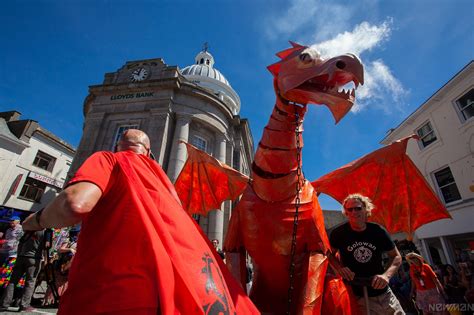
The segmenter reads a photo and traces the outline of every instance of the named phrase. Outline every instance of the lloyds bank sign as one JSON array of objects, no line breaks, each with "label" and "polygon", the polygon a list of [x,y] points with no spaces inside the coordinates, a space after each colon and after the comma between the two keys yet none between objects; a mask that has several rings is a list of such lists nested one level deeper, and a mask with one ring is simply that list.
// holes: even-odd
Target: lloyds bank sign
[{"label": "lloyds bank sign", "polygon": [[109,98],[112,100],[134,99],[142,98],[146,98],[153,97],[154,92],[136,92],[138,93],[121,94],[115,95],[113,95]]}]

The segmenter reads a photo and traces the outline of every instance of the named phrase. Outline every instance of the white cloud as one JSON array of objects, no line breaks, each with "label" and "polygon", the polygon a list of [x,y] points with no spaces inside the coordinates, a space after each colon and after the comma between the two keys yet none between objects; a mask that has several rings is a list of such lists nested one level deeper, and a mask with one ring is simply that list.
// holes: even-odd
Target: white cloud
[{"label": "white cloud", "polygon": [[[318,0],[293,0],[284,15],[272,16],[266,19],[266,34],[271,39],[281,38],[281,36],[287,37],[292,40],[305,40],[305,37],[310,37],[316,40],[324,40],[329,34],[342,31],[348,27],[348,23],[352,11],[349,7],[337,4],[332,4],[324,3]],[[314,28],[318,30],[315,38]]]},{"label": "white cloud", "polygon": [[368,50],[370,51],[375,47],[381,45],[381,43],[389,38],[391,30],[391,20],[387,20],[380,25],[372,25],[364,21],[355,27],[352,32],[345,31],[345,32],[337,35],[331,39],[311,46],[315,48],[324,56],[329,57],[344,53],[350,52],[354,54],[359,55]]},{"label": "white cloud", "polygon": [[408,92],[403,87],[399,81],[391,72],[387,65],[380,59],[364,65],[364,74],[365,84],[358,89],[357,94],[357,100],[355,105],[352,110],[354,112],[358,112],[368,107],[377,108],[382,110],[387,113],[391,113],[395,109],[402,111],[402,107],[404,99]]},{"label": "white cloud", "polygon": [[[408,93],[383,60],[379,58],[373,61],[366,57],[366,53],[382,47],[385,42],[389,41],[392,29],[393,21],[389,18],[377,25],[364,21],[351,27],[352,11],[350,7],[332,3],[323,3],[318,0],[293,0],[285,15],[278,17],[273,17],[267,32],[270,39],[280,39],[283,35],[301,41],[302,44],[310,42],[316,43],[311,46],[319,51],[324,58],[331,57],[349,52],[358,55],[364,64],[365,70],[365,84],[359,88],[356,94],[357,102],[353,108],[353,112],[358,112],[368,107],[380,109],[389,114],[394,110],[403,110],[404,98]],[[295,34],[299,34],[299,38],[294,38]]]}]

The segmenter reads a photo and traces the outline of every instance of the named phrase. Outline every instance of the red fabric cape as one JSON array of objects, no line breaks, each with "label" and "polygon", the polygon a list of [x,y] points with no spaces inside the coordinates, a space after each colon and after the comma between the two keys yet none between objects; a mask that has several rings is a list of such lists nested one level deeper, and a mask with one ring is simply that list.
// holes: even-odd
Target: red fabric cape
[{"label": "red fabric cape", "polygon": [[[117,161],[114,165],[114,181],[121,181],[122,195],[116,197],[125,209],[134,209],[125,213],[124,221],[132,215],[146,233],[141,233],[143,239],[137,240],[137,236],[128,231],[128,237],[134,239],[127,244],[103,245],[106,251],[111,246],[126,253],[119,254],[127,261],[126,248],[130,248],[130,244],[148,244],[149,252],[139,254],[143,259],[156,268],[156,274],[150,274],[149,277],[157,277],[149,282],[155,284],[149,288],[142,287],[134,289],[141,295],[149,291],[157,290],[156,302],[158,300],[161,314],[233,314],[260,314],[227,269],[220,258],[193,219],[182,209],[173,186],[158,164],[144,156],[128,152],[120,152],[111,156]],[[84,309],[98,311],[118,301],[104,300],[105,296],[109,296],[111,300],[121,288],[130,289],[130,286],[114,287],[88,301],[84,300],[89,291],[99,292],[101,287],[107,287],[108,283],[101,283],[101,268],[112,269],[116,267],[109,262],[109,266],[97,265],[97,271],[91,281],[97,281],[95,288],[85,287],[82,281],[89,275],[81,274],[81,266],[76,266],[75,271],[71,270],[71,285],[69,293],[60,309],[60,314],[84,314]],[[108,224],[107,219],[94,217],[95,207],[87,219],[87,221],[101,219],[104,225]],[[112,243],[119,236],[110,235]],[[78,255],[81,249],[81,235],[79,240]],[[138,170],[138,163],[145,172]],[[122,260],[115,265],[125,264]],[[121,235],[122,231],[117,230],[116,233]],[[134,278],[127,278],[133,283]],[[96,254],[104,255],[103,251]]]}]

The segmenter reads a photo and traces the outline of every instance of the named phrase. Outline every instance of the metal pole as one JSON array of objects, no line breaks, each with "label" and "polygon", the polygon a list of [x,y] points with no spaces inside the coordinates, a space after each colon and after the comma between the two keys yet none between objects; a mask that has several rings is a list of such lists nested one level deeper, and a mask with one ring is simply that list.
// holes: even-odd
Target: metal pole
[{"label": "metal pole", "polygon": [[367,315],[370,315],[370,313],[369,300],[367,286],[363,286],[363,291],[366,308],[366,311]]}]

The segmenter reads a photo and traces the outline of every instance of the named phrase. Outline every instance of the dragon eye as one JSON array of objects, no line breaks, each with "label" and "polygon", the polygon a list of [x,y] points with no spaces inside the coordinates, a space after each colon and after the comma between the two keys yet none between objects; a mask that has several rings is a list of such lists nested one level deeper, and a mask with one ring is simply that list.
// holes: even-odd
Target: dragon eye
[{"label": "dragon eye", "polygon": [[345,68],[346,64],[342,61],[338,60],[340,61],[337,61],[336,66],[337,68],[341,69],[341,70]]},{"label": "dragon eye", "polygon": [[303,53],[299,55],[299,58],[302,62],[307,63],[311,62],[312,60],[312,58],[310,54],[308,53]]}]

